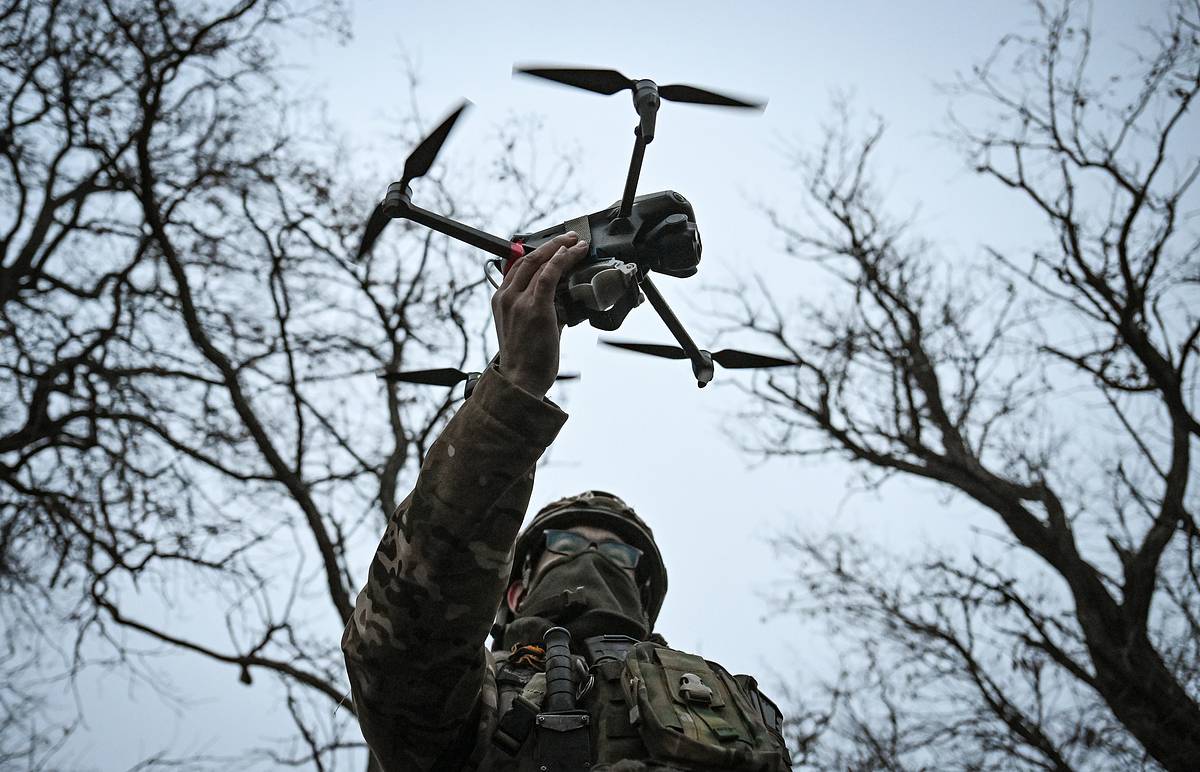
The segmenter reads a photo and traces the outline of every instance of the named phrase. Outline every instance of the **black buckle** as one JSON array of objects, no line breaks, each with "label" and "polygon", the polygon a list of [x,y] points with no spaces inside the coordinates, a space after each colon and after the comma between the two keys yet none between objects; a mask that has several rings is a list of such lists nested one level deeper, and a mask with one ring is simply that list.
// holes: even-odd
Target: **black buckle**
[{"label": "black buckle", "polygon": [[589,665],[594,666],[606,660],[624,661],[628,653],[639,641],[629,636],[608,634],[590,637],[582,641]]}]

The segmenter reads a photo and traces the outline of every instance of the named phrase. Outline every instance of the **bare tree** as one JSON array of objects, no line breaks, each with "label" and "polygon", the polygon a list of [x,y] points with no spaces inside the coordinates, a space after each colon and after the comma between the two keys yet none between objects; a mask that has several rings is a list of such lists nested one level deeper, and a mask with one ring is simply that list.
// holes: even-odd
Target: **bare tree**
[{"label": "bare tree", "polygon": [[[231,685],[268,674],[297,730],[290,740],[264,749],[256,761],[327,769],[363,757],[336,644],[362,578],[352,573],[346,555],[374,539],[453,404],[453,393],[389,385],[377,378],[383,370],[484,361],[481,261],[436,236],[396,223],[376,252],[358,263],[349,259],[373,201],[343,171],[349,159],[311,126],[317,112],[290,100],[275,72],[280,60],[271,40],[340,23],[337,5],[298,6],[283,0],[238,0],[227,5],[53,1],[12,3],[0,11],[0,73],[5,113],[0,126],[0,196],[4,200],[0,262],[0,580],[15,600],[2,606],[6,631],[22,629],[48,643],[67,624],[73,641],[60,649],[68,675],[90,665],[120,665],[167,692],[145,655],[177,651],[229,664]],[[498,187],[476,192],[550,211],[571,198],[569,166],[544,157],[541,173],[530,171],[528,139],[505,129],[499,138]],[[418,192],[431,207],[477,223],[502,207],[480,197],[477,211],[462,208],[436,168]],[[398,145],[415,140],[424,122],[409,110]],[[22,747],[43,753],[62,726]],[[164,755],[147,760],[143,768],[175,764]],[[380,190],[390,170],[380,170],[370,187]],[[515,224],[527,215],[523,207],[507,212]]]},{"label": "bare tree", "polygon": [[808,194],[804,217],[770,211],[792,254],[828,270],[841,294],[817,309],[772,295],[765,284],[731,293],[733,326],[769,337],[805,364],[796,373],[757,380],[742,440],[753,453],[782,457],[839,456],[855,461],[871,485],[898,476],[927,480],[982,507],[1003,529],[994,548],[978,547],[973,554],[886,559],[868,540],[795,534],[780,540],[782,554],[796,556],[796,584],[780,603],[828,619],[848,644],[843,674],[820,699],[809,695],[798,751],[813,767],[867,769],[984,769],[1196,768],[1200,760],[1200,585],[1193,454],[1200,431],[1195,405],[1200,313],[1195,184],[1200,168],[1191,109],[1200,87],[1200,4],[1174,3],[1131,69],[1108,71],[1091,58],[1091,19],[1077,7],[1037,4],[1037,33],[1007,36],[991,57],[957,85],[958,97],[976,110],[953,126],[975,169],[1039,211],[1047,229],[1029,252],[989,249],[984,267],[940,260],[934,243],[914,235],[912,221],[891,216],[874,171],[883,125],[858,133],[845,110],[818,152],[798,158]]}]

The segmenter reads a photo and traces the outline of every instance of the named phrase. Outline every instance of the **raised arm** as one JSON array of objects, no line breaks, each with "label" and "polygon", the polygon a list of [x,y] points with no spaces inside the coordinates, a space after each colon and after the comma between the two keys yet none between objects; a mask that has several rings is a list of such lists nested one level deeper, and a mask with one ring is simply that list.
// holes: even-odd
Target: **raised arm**
[{"label": "raised arm", "polygon": [[373,753],[385,770],[427,770],[458,757],[474,739],[488,658],[483,645],[505,588],[513,544],[529,501],[535,463],[557,434],[567,415],[543,398],[558,371],[559,331],[552,297],[559,278],[587,249],[570,234],[550,242],[522,259],[510,270],[492,302],[500,341],[502,371],[488,369],[471,396],[430,448],[415,487],[391,517],[342,641],[360,725]]}]

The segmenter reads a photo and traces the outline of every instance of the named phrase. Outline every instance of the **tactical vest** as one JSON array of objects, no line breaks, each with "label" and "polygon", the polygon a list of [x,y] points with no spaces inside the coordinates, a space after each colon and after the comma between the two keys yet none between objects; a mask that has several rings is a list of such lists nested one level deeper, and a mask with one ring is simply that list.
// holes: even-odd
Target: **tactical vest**
[{"label": "tactical vest", "polygon": [[575,715],[563,716],[545,712],[546,675],[544,662],[497,654],[498,722],[489,748],[477,750],[476,769],[483,772],[604,772],[620,762],[619,770],[666,772],[785,772],[792,767],[782,732],[783,718],[775,704],[762,694],[751,676],[733,675],[716,663],[654,643],[609,635],[586,639],[582,647],[587,656],[573,655],[577,696]]}]

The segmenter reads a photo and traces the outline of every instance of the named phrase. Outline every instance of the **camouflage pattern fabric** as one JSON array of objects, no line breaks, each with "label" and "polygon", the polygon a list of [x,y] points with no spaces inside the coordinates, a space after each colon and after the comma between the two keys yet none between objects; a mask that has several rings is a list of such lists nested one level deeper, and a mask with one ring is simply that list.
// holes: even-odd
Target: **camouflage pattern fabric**
[{"label": "camouflage pattern fabric", "polygon": [[558,407],[511,384],[498,370],[485,371],[474,391],[429,450],[414,489],[390,519],[342,641],[355,705],[364,737],[381,767],[388,772],[463,768],[473,750],[487,745],[495,723],[496,695],[494,664],[484,644],[506,587],[515,539],[529,503],[535,464],[561,428],[567,417]]}]

